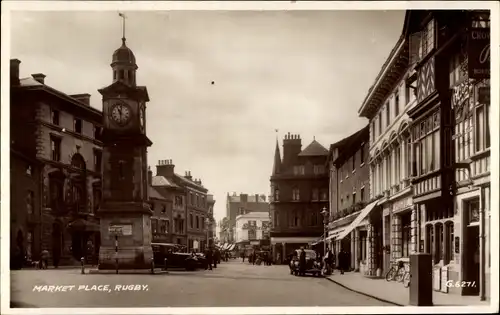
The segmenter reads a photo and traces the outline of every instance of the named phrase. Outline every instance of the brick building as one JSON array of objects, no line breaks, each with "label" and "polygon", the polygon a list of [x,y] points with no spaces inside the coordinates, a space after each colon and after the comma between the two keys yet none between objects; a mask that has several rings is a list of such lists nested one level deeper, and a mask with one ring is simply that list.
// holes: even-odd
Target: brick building
[{"label": "brick building", "polygon": [[174,226],[172,238],[172,242],[179,244],[186,245],[188,251],[193,249],[198,250],[203,250],[207,243],[207,230],[209,227],[206,220],[209,216],[209,204],[207,200],[208,193],[208,189],[203,186],[201,180],[192,178],[190,171],[186,172],[184,176],[179,175],[174,172],[175,166],[171,160],[161,160],[156,167],[156,175],[152,179],[153,186],[165,197],[169,200],[172,200],[172,219]]},{"label": "brick building", "polygon": [[173,201],[175,197],[174,194],[176,187],[169,187],[168,184],[160,185],[158,176],[153,184],[152,170],[148,170],[148,185],[149,183],[148,191],[150,207],[153,212],[151,219],[152,243],[173,243],[173,226],[171,223],[173,220]]},{"label": "brick building", "polygon": [[351,263],[351,268],[356,269],[360,267],[357,264],[358,260],[366,260],[366,231],[362,231],[357,233],[347,234],[343,239],[339,239],[339,235],[348,229],[357,230],[355,226],[350,226],[353,222],[367,205],[369,200],[369,170],[368,166],[369,154],[368,150],[369,134],[369,128],[367,126],[350,136],[330,146],[328,161],[330,173],[330,221],[327,240],[331,240],[333,251],[337,253],[342,249],[350,253]]},{"label": "brick building", "polygon": [[270,234],[274,257],[276,260],[279,252],[281,260],[300,246],[307,246],[317,240],[323,233],[324,228],[321,210],[328,207],[329,176],[325,169],[329,151],[314,139],[303,151],[300,136],[287,134],[283,141],[283,158],[281,158],[278,141],[276,145],[273,170],[270,179],[272,196],[270,211],[272,226]]},{"label": "brick building", "polygon": [[227,235],[227,242],[231,243],[235,243],[235,233],[236,217],[240,215],[252,212],[269,212],[269,204],[266,200],[266,196],[262,194],[261,195],[257,194],[252,195],[248,194],[240,193],[238,196],[235,192],[230,196],[228,192],[226,202],[226,214],[227,220],[225,223],[224,230]]},{"label": "brick building", "polygon": [[29,259],[37,260],[41,251],[47,249],[53,257],[60,258],[60,264],[71,264],[79,262],[81,256],[87,252],[89,260],[96,256],[100,241],[98,219],[94,216],[101,200],[101,171],[102,143],[100,139],[102,127],[102,113],[89,105],[89,94],[68,95],[45,84],[45,74],[35,74],[27,78],[19,78],[20,60],[14,59],[10,61],[11,73],[11,224],[11,253],[20,248],[25,251]]}]

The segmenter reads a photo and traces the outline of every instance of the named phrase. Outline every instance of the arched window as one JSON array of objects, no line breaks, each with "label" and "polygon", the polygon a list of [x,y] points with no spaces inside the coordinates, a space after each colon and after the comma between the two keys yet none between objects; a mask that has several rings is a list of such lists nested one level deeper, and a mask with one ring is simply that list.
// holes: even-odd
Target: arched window
[{"label": "arched window", "polygon": [[77,153],[75,153],[72,157],[71,162],[71,166],[82,170],[86,169],[86,164],[84,159],[81,154]]}]

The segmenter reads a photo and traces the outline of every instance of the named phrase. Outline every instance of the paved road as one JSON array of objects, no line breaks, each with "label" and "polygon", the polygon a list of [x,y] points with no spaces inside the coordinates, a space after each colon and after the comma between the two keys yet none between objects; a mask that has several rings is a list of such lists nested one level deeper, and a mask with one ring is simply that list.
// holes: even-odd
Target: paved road
[{"label": "paved road", "polygon": [[[147,275],[149,274],[125,275],[80,274],[78,269],[44,270],[31,270],[11,271],[11,299],[14,307],[215,307],[230,306],[234,307],[255,306],[382,306],[387,304],[347,290],[323,278],[290,276],[288,266],[255,266],[239,261],[231,261],[222,264],[212,271],[201,270],[194,272],[175,271],[168,274]],[[45,285],[75,285],[73,289],[66,288],[66,292],[43,292],[33,291],[34,287]],[[137,291],[118,291],[114,289],[118,286],[134,285],[131,289],[140,289]],[[106,291],[88,291],[95,284],[94,288]],[[109,292],[102,286],[109,285]]]}]

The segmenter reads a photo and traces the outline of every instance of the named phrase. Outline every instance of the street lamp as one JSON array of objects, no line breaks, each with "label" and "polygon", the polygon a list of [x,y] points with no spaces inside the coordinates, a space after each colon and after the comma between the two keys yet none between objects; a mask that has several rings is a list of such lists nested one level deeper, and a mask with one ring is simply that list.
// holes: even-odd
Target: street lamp
[{"label": "street lamp", "polygon": [[323,245],[324,252],[323,250],[323,255],[326,255],[326,242],[327,230],[328,218],[329,212],[328,212],[326,207],[324,207],[321,213],[323,217],[324,229],[323,240],[324,246]]},{"label": "street lamp", "polygon": [[208,249],[209,247],[209,225],[210,221],[208,217],[205,220],[205,224],[207,232],[207,240],[206,245]]}]

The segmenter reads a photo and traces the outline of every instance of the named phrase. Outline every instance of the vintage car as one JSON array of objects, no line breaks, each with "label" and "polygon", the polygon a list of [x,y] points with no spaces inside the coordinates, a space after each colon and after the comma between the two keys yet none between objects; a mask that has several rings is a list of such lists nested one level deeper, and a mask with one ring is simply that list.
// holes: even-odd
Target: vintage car
[{"label": "vintage car", "polygon": [[195,270],[199,268],[199,264],[198,259],[192,257],[192,255],[188,253],[178,252],[179,248],[177,244],[161,243],[152,243],[153,255],[155,266],[160,267],[165,267],[165,257],[167,260],[167,269],[183,269],[189,271]]},{"label": "vintage car", "polygon": [[207,261],[205,255],[202,253],[197,253],[195,254],[197,262],[197,267],[200,268],[205,268],[207,263]]},{"label": "vintage car", "polygon": [[[315,276],[322,276],[322,262],[317,260],[317,256],[315,251],[309,249],[305,249],[306,261],[306,265],[304,269],[304,274],[311,274]],[[290,274],[293,274],[297,276],[300,275],[300,256],[301,250],[297,249],[295,253],[289,263],[290,270]]]}]

